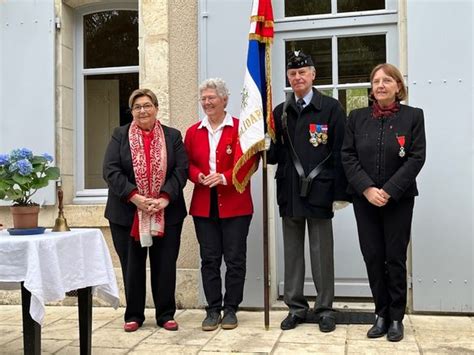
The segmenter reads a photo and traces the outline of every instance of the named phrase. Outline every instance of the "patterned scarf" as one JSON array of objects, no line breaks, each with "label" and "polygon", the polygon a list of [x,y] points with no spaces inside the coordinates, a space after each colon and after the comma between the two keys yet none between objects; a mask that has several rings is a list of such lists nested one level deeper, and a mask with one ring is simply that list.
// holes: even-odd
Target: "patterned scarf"
[{"label": "patterned scarf", "polygon": [[[146,197],[155,198],[159,198],[160,190],[166,178],[167,162],[167,154],[164,133],[160,122],[156,120],[153,130],[153,136],[150,147],[150,166],[148,172],[142,133],[142,131],[133,120],[129,130],[129,138],[133,168],[135,176],[138,193]],[[164,209],[152,215],[149,215],[138,208],[138,215],[140,242],[142,247],[148,247],[152,245],[152,236],[157,236],[162,237],[164,233],[165,222],[164,217]]]},{"label": "patterned scarf", "polygon": [[373,118],[380,118],[383,116],[385,117],[390,116],[399,111],[400,107],[400,105],[398,101],[396,101],[386,107],[381,107],[376,101],[372,106],[372,114]]}]

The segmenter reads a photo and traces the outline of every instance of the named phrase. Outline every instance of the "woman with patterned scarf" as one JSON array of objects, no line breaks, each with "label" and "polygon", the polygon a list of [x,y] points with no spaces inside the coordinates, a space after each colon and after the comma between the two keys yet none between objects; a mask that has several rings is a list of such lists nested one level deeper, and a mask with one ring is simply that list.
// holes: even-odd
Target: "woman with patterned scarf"
[{"label": "woman with patterned scarf", "polygon": [[423,110],[399,103],[407,97],[407,91],[401,73],[395,66],[385,63],[375,67],[370,74],[372,106],[354,110],[350,113],[341,152],[343,166],[349,183],[349,192],[353,194],[353,204],[357,225],[361,249],[368,273],[369,282],[375,303],[376,320],[367,333],[367,338],[378,338],[387,334],[388,341],[400,341],[404,335],[403,321],[407,300],[407,272],[406,267],[407,249],[410,238],[414,201],[418,194],[416,178],[424,163],[426,149]]},{"label": "woman with patterned scarf", "polygon": [[144,314],[146,293],[146,261],[148,253],[150,258],[151,287],[155,308],[155,314],[157,325],[168,330],[178,330],[178,325],[174,318],[176,308],[175,299],[176,267],[183,221],[187,213],[182,191],[187,181],[188,161],[181,134],[178,130],[162,125],[156,118],[158,111],[158,102],[155,94],[149,89],[137,89],[130,95],[129,104],[134,119],[131,123],[115,129],[104,158],[103,174],[109,188],[105,216],[109,221],[114,246],[121,263],[127,306],[126,305],[124,331],[129,332],[136,331],[146,319]]}]

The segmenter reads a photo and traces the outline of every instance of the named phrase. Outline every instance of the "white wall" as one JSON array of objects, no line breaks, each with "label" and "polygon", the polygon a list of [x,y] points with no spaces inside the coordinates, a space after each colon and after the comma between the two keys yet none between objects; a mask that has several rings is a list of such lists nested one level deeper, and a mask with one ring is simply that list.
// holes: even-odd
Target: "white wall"
[{"label": "white wall", "polygon": [[418,180],[420,195],[416,200],[412,236],[413,266],[413,310],[418,311],[439,311],[472,312],[474,307],[473,286],[474,263],[473,232],[474,133],[473,128],[473,72],[472,68],[473,52],[473,4],[471,0],[433,1],[410,0],[407,7],[408,29],[408,70],[409,104],[424,109],[427,140],[427,160]]}]

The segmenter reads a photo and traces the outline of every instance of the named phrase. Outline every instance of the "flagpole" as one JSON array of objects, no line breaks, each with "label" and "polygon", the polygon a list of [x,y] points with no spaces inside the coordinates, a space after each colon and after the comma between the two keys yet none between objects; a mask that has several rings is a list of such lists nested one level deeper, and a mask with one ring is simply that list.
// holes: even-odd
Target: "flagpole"
[{"label": "flagpole", "polygon": [[265,329],[269,331],[269,313],[270,309],[269,300],[270,287],[269,272],[269,253],[268,220],[268,196],[267,173],[267,153],[264,149],[262,157],[263,163],[262,178],[263,212],[263,258],[264,262],[263,266],[264,280],[264,319]]},{"label": "flagpole", "polygon": [[[262,175],[263,215],[263,251],[264,263],[263,268],[264,278],[264,320],[265,328],[269,330],[269,309],[270,295],[269,260],[268,213],[267,155],[264,146],[265,132],[266,128],[270,137],[274,139],[274,126],[272,112],[271,77],[271,45],[274,35],[273,22],[273,13],[271,0],[254,0],[252,4],[252,10],[250,19],[249,42],[247,57],[247,66],[242,93],[241,111],[239,125],[239,144],[241,151],[236,157],[232,175],[233,186],[242,194],[250,180],[251,175],[256,171],[258,164],[258,153],[262,151],[263,169]],[[264,127],[266,122],[268,127]]]}]

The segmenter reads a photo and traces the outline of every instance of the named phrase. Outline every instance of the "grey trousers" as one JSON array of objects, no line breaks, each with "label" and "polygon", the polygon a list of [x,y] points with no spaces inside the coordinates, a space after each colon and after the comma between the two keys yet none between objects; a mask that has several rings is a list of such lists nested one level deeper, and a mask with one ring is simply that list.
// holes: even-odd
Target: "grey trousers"
[{"label": "grey trousers", "polygon": [[308,302],[304,296],[305,262],[304,256],[305,236],[305,225],[308,225],[311,266],[313,280],[317,293],[314,310],[326,314],[332,312],[332,305],[334,297],[334,254],[332,220],[328,219],[322,219],[298,217],[282,217],[283,232],[285,272],[284,273],[284,301],[289,308],[289,312],[304,319],[309,308]]}]

